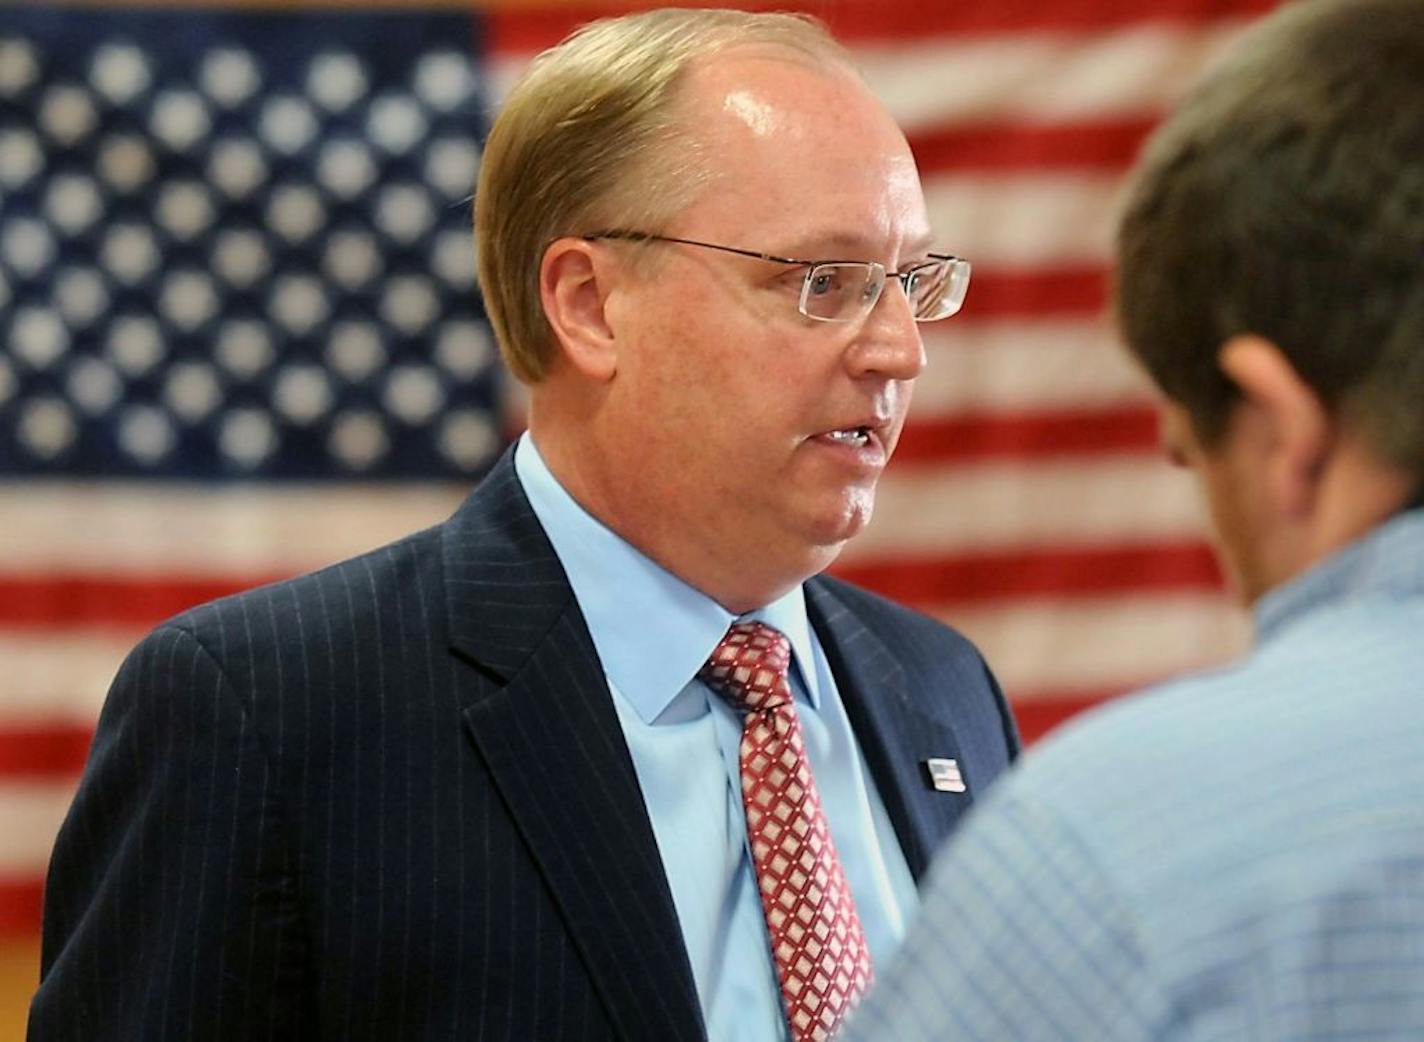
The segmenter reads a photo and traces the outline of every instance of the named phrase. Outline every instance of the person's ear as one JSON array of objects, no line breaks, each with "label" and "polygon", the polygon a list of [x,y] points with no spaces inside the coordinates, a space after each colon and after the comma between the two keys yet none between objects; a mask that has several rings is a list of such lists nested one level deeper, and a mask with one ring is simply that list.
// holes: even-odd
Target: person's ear
[{"label": "person's ear", "polygon": [[545,314],[565,359],[581,374],[592,380],[605,381],[612,378],[617,368],[617,342],[606,312],[607,299],[614,275],[615,259],[592,242],[578,237],[565,237],[556,240],[547,247],[542,257],[539,274],[541,300]]},{"label": "person's ear", "polygon": [[1250,414],[1244,419],[1259,431],[1259,453],[1266,490],[1277,510],[1285,516],[1300,517],[1314,506],[1335,439],[1335,427],[1330,413],[1313,389],[1303,380],[1279,347],[1268,339],[1244,333],[1233,337],[1220,348],[1219,363],[1223,372],[1239,389],[1242,401],[1238,407]]}]

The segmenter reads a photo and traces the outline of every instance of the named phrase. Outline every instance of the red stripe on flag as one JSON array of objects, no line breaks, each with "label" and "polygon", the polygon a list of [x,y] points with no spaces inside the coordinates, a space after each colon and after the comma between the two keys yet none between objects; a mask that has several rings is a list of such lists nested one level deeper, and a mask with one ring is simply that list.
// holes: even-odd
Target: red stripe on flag
[{"label": "red stripe on flag", "polygon": [[949,604],[991,602],[1029,597],[1095,596],[1112,593],[1222,589],[1225,581],[1211,546],[1199,541],[1090,548],[1051,548],[902,560],[866,560],[832,568],[835,575],[922,610],[942,608]]},{"label": "red stripe on flag", "polygon": [[1122,688],[1113,690],[1067,695],[1047,695],[1028,697],[1011,697],[1010,702],[1021,736],[1026,743],[1031,743],[1040,739],[1075,715],[1095,707],[1123,693]]},{"label": "red stripe on flag", "polygon": [[0,935],[35,935],[40,930],[43,887],[42,881],[37,879],[0,879]]},{"label": "red stripe on flag", "polygon": [[1159,121],[1154,115],[1135,118],[1033,125],[1001,123],[957,126],[918,131],[909,140],[922,175],[962,171],[1079,170],[1122,172],[1130,166],[1145,139]]},{"label": "red stripe on flag", "polygon": [[1025,459],[1084,455],[1099,456],[1109,453],[1156,453],[1159,443],[1156,414],[1151,406],[1133,406],[1120,408],[1019,414],[981,413],[929,419],[911,419],[904,429],[894,455],[897,463],[936,464],[994,459]]},{"label": "red stripe on flag", "polygon": [[[892,561],[867,561],[836,568],[837,574],[905,600],[924,602],[995,599],[1028,594],[1094,595],[1105,591],[1143,591],[1167,588],[1219,588],[1221,575],[1205,543],[1153,543],[1127,547],[1023,550],[1003,553],[976,553]],[[191,605],[256,584],[200,579],[149,580],[71,576],[49,580],[0,580],[0,624],[17,628],[68,625],[147,627],[169,616],[171,607]],[[7,600],[6,591],[22,586],[35,596],[32,603],[58,604],[64,614],[46,617],[32,607],[18,611]],[[42,589],[47,585],[59,588],[61,595],[46,598]]]},{"label": "red stripe on flag", "polygon": [[[0,729],[0,778],[11,779],[63,781],[77,779],[82,770],[92,738],[92,730],[75,726],[57,726],[50,729]],[[1048,694],[1020,697],[1013,700],[1015,716],[1026,740],[1034,740],[1072,715],[1117,695],[1119,690],[1084,695],[1062,696]]]},{"label": "red stripe on flag", "polygon": [[76,777],[81,772],[87,757],[92,738],[92,728],[71,724],[56,724],[47,726],[0,726],[0,779],[44,780]]},{"label": "red stripe on flag", "polygon": [[[1276,8],[1278,0],[1057,0],[1052,4],[1036,0],[995,0],[991,3],[916,3],[886,4],[873,0],[805,0],[790,3],[761,0],[736,5],[749,10],[803,10],[823,19],[842,42],[921,42],[936,36],[1006,35],[1028,32],[1099,32],[1156,22],[1200,24],[1228,18],[1254,17]],[[642,9],[669,6],[699,6],[697,0],[637,0],[624,4],[589,3],[554,8],[505,8],[489,13],[488,44],[495,53],[530,54],[556,44],[580,25],[592,20]]]},{"label": "red stripe on flag", "polygon": [[1059,316],[1095,316],[1103,313],[1108,297],[1108,272],[1104,266],[1068,266],[1030,270],[985,269],[976,266],[973,271],[969,291],[961,314],[964,319],[990,319]]},{"label": "red stripe on flag", "polygon": [[122,578],[89,576],[30,576],[12,575],[0,576],[0,626],[23,628],[90,625],[97,624],[147,628],[190,607],[255,586],[266,580],[256,577],[246,581],[177,577]]}]

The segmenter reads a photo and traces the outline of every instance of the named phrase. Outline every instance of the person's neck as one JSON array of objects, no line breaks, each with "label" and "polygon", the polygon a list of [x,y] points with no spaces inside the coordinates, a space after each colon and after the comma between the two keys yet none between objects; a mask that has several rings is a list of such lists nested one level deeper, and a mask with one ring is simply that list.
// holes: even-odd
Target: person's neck
[{"label": "person's neck", "polygon": [[1316,560],[1322,559],[1404,512],[1424,506],[1424,492],[1415,476],[1395,466],[1381,462],[1354,439],[1342,443],[1319,487],[1310,542]]},{"label": "person's neck", "polygon": [[546,411],[530,410],[530,433],[538,452],[552,476],[579,507],[651,561],[737,616],[767,606],[828,566],[839,552],[839,547],[807,548],[791,542],[775,551],[771,539],[755,540],[740,548],[709,535],[711,523],[700,532],[671,526],[661,512],[644,509],[618,509],[622,499],[610,489],[616,484],[589,455],[586,439],[567,436],[578,427],[564,427]]}]

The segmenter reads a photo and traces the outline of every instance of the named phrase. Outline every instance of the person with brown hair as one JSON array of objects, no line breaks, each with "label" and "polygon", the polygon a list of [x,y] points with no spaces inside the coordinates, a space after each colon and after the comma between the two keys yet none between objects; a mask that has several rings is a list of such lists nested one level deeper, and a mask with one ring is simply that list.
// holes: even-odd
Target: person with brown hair
[{"label": "person with brown hair", "polygon": [[1234,587],[1255,612],[1257,648],[1233,667],[1171,683],[1076,721],[1006,776],[936,860],[916,929],[845,1037],[857,1040],[1265,1040],[1327,1042],[1424,1039],[1424,519],[1424,6],[1416,0],[1307,0],[1285,6],[1249,32],[1152,139],[1135,173],[1118,236],[1117,312],[1126,343],[1162,392],[1163,442],[1172,459],[1196,471]]}]

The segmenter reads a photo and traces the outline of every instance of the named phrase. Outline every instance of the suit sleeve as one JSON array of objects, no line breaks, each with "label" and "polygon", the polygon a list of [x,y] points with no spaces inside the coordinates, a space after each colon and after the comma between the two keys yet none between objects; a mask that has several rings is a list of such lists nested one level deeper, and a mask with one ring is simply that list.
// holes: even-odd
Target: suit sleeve
[{"label": "suit sleeve", "polygon": [[294,1039],[307,1034],[307,1011],[297,1005],[305,954],[276,778],[257,734],[213,655],[186,629],[170,626],[158,629],[130,654],[109,693],[78,793],[58,836],[46,886],[41,981],[31,1009],[29,1041],[126,1039]]}]

